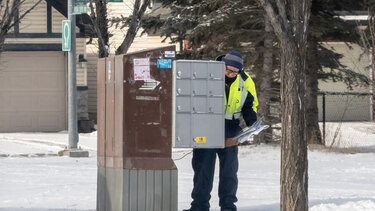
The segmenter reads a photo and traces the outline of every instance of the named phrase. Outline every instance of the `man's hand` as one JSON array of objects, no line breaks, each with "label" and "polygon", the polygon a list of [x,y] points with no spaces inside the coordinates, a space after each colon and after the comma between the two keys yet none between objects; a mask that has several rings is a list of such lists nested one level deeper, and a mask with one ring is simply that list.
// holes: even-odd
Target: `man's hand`
[{"label": "man's hand", "polygon": [[238,145],[238,139],[234,138],[227,138],[225,141],[225,147],[229,147]]}]

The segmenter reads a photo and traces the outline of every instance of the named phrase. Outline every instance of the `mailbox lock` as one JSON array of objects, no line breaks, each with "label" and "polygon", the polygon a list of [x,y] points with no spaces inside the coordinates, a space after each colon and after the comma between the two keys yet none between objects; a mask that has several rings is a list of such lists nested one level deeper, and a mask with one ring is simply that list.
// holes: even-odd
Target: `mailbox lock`
[{"label": "mailbox lock", "polygon": [[181,77],[182,73],[181,71],[178,71],[177,74],[178,77]]},{"label": "mailbox lock", "polygon": [[177,110],[180,111],[181,110],[181,106],[177,106]]},{"label": "mailbox lock", "polygon": [[181,88],[178,88],[177,90],[177,94],[181,94],[181,90],[182,92]]}]

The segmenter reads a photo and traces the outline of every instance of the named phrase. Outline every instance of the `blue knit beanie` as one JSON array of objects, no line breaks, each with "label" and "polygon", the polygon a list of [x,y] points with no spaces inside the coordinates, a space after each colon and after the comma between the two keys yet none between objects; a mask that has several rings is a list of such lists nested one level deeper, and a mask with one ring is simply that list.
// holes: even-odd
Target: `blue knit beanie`
[{"label": "blue knit beanie", "polygon": [[243,58],[241,53],[235,50],[232,50],[228,52],[222,59],[225,63],[225,65],[235,67],[239,69],[241,71],[243,67]]}]

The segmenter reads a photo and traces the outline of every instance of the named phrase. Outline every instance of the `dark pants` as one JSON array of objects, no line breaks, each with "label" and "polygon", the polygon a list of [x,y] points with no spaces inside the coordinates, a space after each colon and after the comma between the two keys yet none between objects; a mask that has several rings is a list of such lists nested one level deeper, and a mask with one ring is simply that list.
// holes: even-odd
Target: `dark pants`
[{"label": "dark pants", "polygon": [[210,193],[212,189],[215,168],[216,154],[218,155],[220,163],[219,186],[218,194],[220,199],[219,204],[222,210],[236,210],[236,206],[233,204],[238,201],[236,195],[238,184],[237,172],[238,170],[238,146],[235,146],[222,149],[194,149],[193,152],[192,166],[194,171],[194,185],[192,193],[193,202],[191,204],[193,210],[208,211],[210,206],[209,201],[211,197]]}]

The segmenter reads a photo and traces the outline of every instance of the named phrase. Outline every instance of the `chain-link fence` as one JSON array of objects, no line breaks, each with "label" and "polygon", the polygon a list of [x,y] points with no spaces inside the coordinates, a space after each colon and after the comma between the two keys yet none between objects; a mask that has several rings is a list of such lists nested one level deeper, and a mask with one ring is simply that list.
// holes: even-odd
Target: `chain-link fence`
[{"label": "chain-link fence", "polygon": [[343,148],[374,147],[375,145],[375,122],[373,122],[374,108],[373,93],[343,92],[320,92],[318,95],[318,99],[319,119],[323,138],[327,146]]}]

